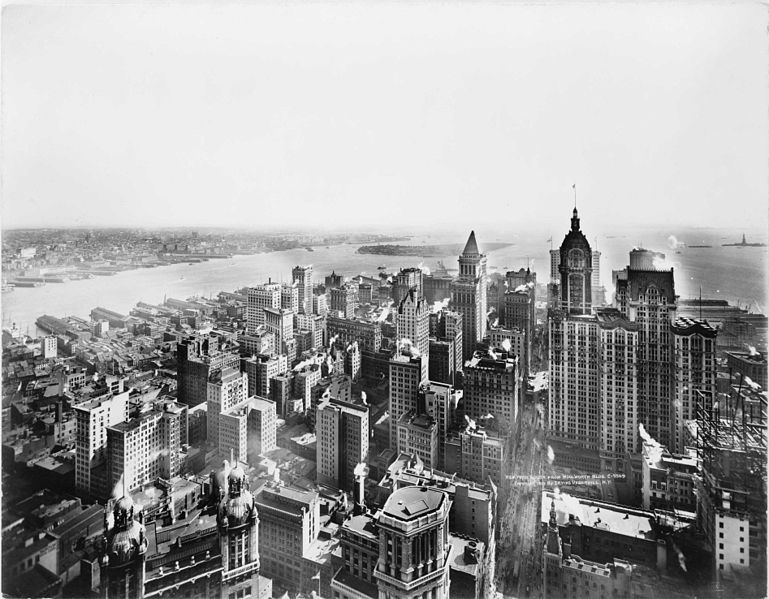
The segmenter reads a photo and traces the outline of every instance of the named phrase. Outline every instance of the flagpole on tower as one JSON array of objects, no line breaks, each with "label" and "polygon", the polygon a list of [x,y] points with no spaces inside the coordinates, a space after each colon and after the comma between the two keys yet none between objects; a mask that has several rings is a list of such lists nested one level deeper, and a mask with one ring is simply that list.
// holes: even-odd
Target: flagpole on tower
[{"label": "flagpole on tower", "polygon": [[577,199],[576,184],[575,182],[572,186],[573,192],[574,190],[574,207],[576,210],[577,206]]}]

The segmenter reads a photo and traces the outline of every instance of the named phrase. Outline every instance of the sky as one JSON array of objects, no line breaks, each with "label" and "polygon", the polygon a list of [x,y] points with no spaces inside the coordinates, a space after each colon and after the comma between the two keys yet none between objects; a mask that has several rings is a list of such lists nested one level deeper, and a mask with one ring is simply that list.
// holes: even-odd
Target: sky
[{"label": "sky", "polygon": [[576,181],[580,216],[597,226],[714,225],[767,227],[769,145],[767,7],[761,2],[543,3],[474,2],[288,2],[238,3],[67,3],[5,6],[2,15],[2,228],[45,226],[295,226],[312,228],[425,227],[491,223],[515,228],[548,225],[556,214],[567,223]]}]

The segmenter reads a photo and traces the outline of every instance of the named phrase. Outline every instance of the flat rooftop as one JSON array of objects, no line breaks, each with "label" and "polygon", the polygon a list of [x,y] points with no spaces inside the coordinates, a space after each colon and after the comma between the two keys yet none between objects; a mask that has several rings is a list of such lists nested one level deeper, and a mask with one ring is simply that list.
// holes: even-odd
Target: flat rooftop
[{"label": "flat rooftop", "polygon": [[653,513],[622,506],[575,497],[564,494],[557,494],[547,491],[542,491],[541,516],[540,520],[542,524],[548,524],[550,517],[551,502],[555,501],[556,519],[559,526],[568,525],[570,513],[574,516],[582,526],[598,528],[620,535],[631,537],[651,540],[656,538],[652,525],[653,519]]},{"label": "flat rooftop", "polygon": [[342,528],[352,531],[359,535],[367,537],[372,540],[378,539],[378,536],[375,522],[373,518],[370,514],[361,514],[363,515],[351,516],[342,523]]},{"label": "flat rooftop", "polygon": [[401,520],[409,520],[421,517],[440,508],[441,504],[444,500],[445,494],[438,490],[423,486],[421,487],[410,486],[397,490],[390,495],[382,509],[383,513]]}]

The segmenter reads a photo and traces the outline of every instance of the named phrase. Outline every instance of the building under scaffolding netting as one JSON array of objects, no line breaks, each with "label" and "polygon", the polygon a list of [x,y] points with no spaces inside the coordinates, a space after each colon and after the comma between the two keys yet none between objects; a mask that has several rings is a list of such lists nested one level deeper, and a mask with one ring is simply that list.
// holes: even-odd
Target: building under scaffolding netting
[{"label": "building under scaffolding netting", "polygon": [[724,591],[734,585],[739,587],[739,596],[766,596],[766,527],[767,397],[766,392],[744,393],[741,385],[734,388],[728,397],[718,401],[712,394],[699,392],[696,416],[697,452],[701,467],[697,482],[698,507],[697,511],[698,523],[713,548],[715,579]]}]

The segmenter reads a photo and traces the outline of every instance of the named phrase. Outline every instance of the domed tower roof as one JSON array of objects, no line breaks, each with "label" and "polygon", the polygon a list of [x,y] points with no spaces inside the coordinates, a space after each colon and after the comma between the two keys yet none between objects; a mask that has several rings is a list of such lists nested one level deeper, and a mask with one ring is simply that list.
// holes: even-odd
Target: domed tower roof
[{"label": "domed tower roof", "polygon": [[238,463],[227,475],[228,490],[220,502],[217,520],[220,527],[236,527],[255,521],[257,514],[254,498],[248,488],[248,481],[245,472]]},{"label": "domed tower roof", "polygon": [[105,533],[105,550],[104,559],[105,563],[111,566],[119,566],[131,562],[144,555],[148,546],[144,525],[134,519],[134,504],[130,496],[126,495],[117,500],[113,507],[113,519],[111,528],[108,521]]},{"label": "domed tower roof", "polygon": [[574,247],[586,248],[589,252],[590,248],[590,245],[586,237],[580,227],[580,218],[579,218],[576,206],[573,210],[571,221],[571,227],[568,233],[567,233],[561,246],[561,251],[565,250],[565,246],[569,248]]},{"label": "domed tower roof", "polygon": [[246,475],[239,463],[233,468],[231,469],[229,473],[227,478],[228,482],[228,486],[232,487],[232,483],[240,483],[241,488],[246,481]]}]

